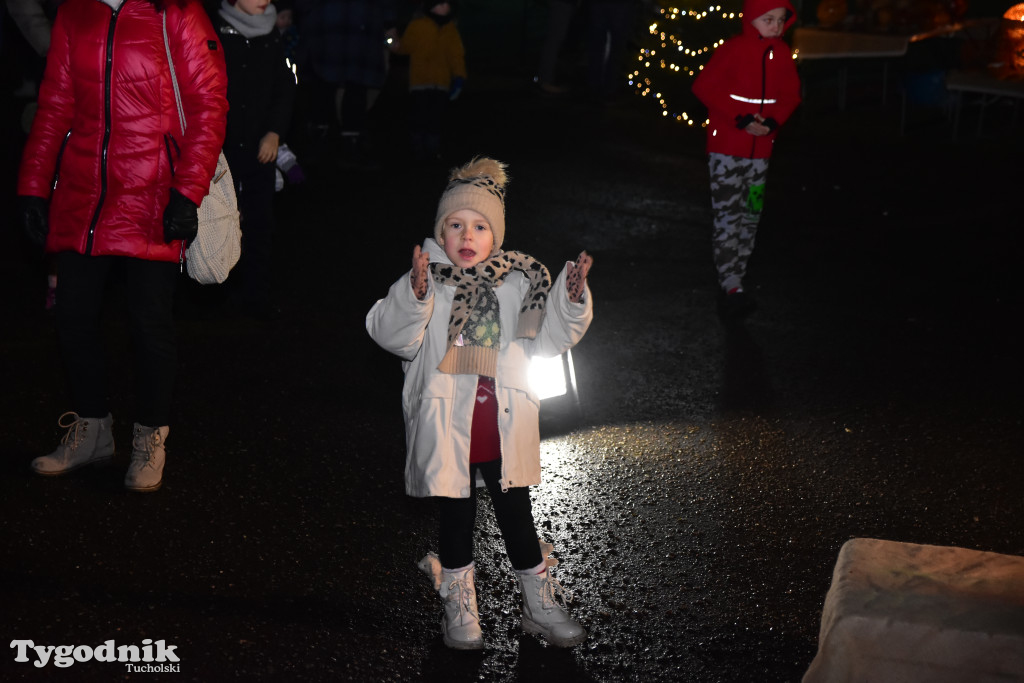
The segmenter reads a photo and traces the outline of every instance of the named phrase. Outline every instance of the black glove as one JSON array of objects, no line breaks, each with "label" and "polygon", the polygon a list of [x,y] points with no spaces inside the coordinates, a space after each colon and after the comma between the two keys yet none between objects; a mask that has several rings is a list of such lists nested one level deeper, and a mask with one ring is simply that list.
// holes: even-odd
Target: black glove
[{"label": "black glove", "polygon": [[163,215],[164,235],[165,242],[171,242],[175,240],[192,240],[196,237],[198,230],[198,206],[175,189],[171,187],[169,200]]},{"label": "black glove", "polygon": [[736,127],[739,129],[744,129],[748,125],[756,120],[753,114],[748,114],[744,115],[736,115]]},{"label": "black glove", "polygon": [[49,230],[48,216],[49,204],[46,199],[35,196],[19,196],[19,208],[24,232],[32,244],[39,248],[44,248]]},{"label": "black glove", "polygon": [[770,132],[774,132],[778,127],[778,123],[774,118],[768,117],[762,123],[768,128]]}]

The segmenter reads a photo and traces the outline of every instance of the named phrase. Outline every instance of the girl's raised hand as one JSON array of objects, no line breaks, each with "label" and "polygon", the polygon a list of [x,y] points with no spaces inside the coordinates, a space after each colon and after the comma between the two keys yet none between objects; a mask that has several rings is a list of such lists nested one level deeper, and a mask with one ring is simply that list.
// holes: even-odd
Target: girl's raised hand
[{"label": "girl's raised hand", "polygon": [[427,293],[428,287],[429,259],[429,254],[421,250],[420,245],[414,247],[412,262],[412,270],[410,275],[412,288],[415,295],[418,300],[423,300]]},{"label": "girl's raised hand", "polygon": [[587,276],[593,262],[592,257],[584,250],[580,254],[575,263],[568,266],[567,285],[568,295],[571,302],[576,303],[580,302],[584,294]]}]

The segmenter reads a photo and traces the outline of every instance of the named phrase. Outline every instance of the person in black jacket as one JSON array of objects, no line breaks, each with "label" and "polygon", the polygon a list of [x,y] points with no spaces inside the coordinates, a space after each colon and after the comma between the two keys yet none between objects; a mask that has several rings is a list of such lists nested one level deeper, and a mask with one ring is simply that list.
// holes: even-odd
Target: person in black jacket
[{"label": "person in black jacket", "polygon": [[223,0],[214,20],[224,49],[228,74],[228,103],[227,131],[224,149],[236,187],[243,235],[242,255],[233,277],[229,279],[230,298],[242,313],[265,317],[274,311],[271,301],[271,270],[275,166],[282,135],[289,129],[296,85],[295,78],[286,61],[283,44],[276,26],[276,10],[269,0]]}]

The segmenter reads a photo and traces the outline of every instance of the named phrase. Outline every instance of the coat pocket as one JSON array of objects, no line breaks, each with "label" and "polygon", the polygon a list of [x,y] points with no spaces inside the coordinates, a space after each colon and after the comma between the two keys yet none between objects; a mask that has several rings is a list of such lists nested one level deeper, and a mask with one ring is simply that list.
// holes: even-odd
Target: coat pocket
[{"label": "coat pocket", "polygon": [[408,397],[405,409],[408,456],[406,472],[407,484],[417,491],[435,491],[438,484],[448,486],[455,475],[452,469],[455,465],[454,452],[468,451],[468,440],[465,434],[460,440],[453,431],[453,413],[455,401],[455,376],[436,375],[426,379],[418,391]]},{"label": "coat pocket", "polygon": [[72,131],[70,128],[65,135],[58,152],[54,169],[54,173],[51,185],[51,191],[56,190],[59,180],[63,157],[71,136]]},{"label": "coat pocket", "polygon": [[446,434],[450,428],[451,414],[455,392],[455,376],[437,374],[427,377],[419,388],[407,387],[403,397],[403,408],[406,420],[407,434],[410,444],[416,440],[416,433],[424,429],[435,436]]},{"label": "coat pocket", "polygon": [[180,149],[176,140],[170,133],[164,133],[164,144],[171,178],[175,175],[175,162],[180,156]]},{"label": "coat pocket", "polygon": [[453,398],[455,391],[455,376],[439,373],[426,378],[423,386],[420,392],[420,399],[439,398]]}]

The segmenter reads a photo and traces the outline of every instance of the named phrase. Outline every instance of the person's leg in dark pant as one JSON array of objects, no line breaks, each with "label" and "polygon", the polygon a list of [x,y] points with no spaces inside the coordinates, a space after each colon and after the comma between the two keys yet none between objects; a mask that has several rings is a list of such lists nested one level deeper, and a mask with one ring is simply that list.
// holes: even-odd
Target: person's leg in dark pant
[{"label": "person's leg in dark pant", "polygon": [[96,418],[105,416],[109,413],[106,381],[105,352],[102,344],[99,321],[106,285],[114,257],[93,257],[70,252],[62,252],[56,255],[56,265],[58,277],[58,295],[63,305],[56,308],[56,324],[59,346],[66,370],[71,396],[73,410],[81,416]]},{"label": "person's leg in dark pant", "polygon": [[173,315],[173,302],[177,281],[180,276],[178,263],[124,258],[126,294],[131,332],[135,351],[136,377],[137,423],[149,427],[161,427],[169,424],[177,360],[176,349],[176,334]]},{"label": "person's leg in dark pant", "polygon": [[448,92],[431,88],[410,91],[410,128],[414,157],[419,161],[436,161],[441,149],[442,136],[448,99]]},{"label": "person's leg in dark pant", "polygon": [[310,71],[307,76],[310,108],[309,113],[310,125],[321,135],[321,139],[326,136],[328,132],[338,128],[338,116],[336,106],[336,96],[338,89],[338,84],[323,80],[314,71]]},{"label": "person's leg in dark pant", "polygon": [[426,119],[428,108],[428,102],[427,91],[421,90],[412,90],[410,94],[410,118],[409,123],[410,139],[414,160],[423,161],[426,155],[425,147],[426,131]]},{"label": "person's leg in dark pant", "polygon": [[237,194],[241,216],[242,240],[241,258],[236,269],[226,282],[237,304],[243,312],[261,316],[270,314],[272,310],[271,296],[272,286],[272,237],[274,226],[275,171],[273,164],[264,164],[247,171],[238,181],[239,190]]},{"label": "person's leg in dark pant", "polygon": [[538,77],[540,86],[552,86],[556,83],[558,60],[561,47],[568,32],[575,9],[576,0],[551,0],[548,4],[548,18],[546,35],[542,49]]},{"label": "person's leg in dark pant", "polygon": [[341,114],[341,156],[342,162],[363,163],[366,141],[364,136],[366,124],[368,105],[368,90],[366,86],[358,83],[347,82],[344,87],[340,108]]},{"label": "person's leg in dark pant", "polygon": [[368,89],[365,85],[353,82],[346,82],[341,104],[341,127],[343,135],[358,137],[365,132],[368,108]]},{"label": "person's leg in dark pant", "polygon": [[512,567],[518,571],[530,570],[543,562],[538,537],[532,512],[532,507],[528,487],[514,487],[502,492],[500,485],[501,467],[500,460],[477,464],[487,486],[493,503],[496,520],[502,535]]},{"label": "person's leg in dark pant", "polygon": [[425,129],[425,149],[427,160],[434,161],[441,155],[444,126],[449,99],[448,92],[441,90],[427,90],[426,94],[425,115],[424,125]]},{"label": "person's leg in dark pant", "polygon": [[588,86],[592,96],[603,100],[614,93],[615,86],[624,80],[620,74],[623,69],[623,56],[631,25],[633,8],[631,2],[597,0],[591,3],[590,24],[588,34]]},{"label": "person's leg in dark pant", "polygon": [[434,559],[429,555],[421,562],[420,567],[432,575],[437,589],[444,605],[444,619],[442,623],[442,631],[445,644],[456,649],[481,649],[483,645],[475,587],[475,569],[473,557],[473,540],[476,512],[476,500],[475,489],[471,486],[469,498],[438,498],[440,513],[439,555]]},{"label": "person's leg in dark pant", "polygon": [[438,558],[443,568],[450,569],[458,569],[466,566],[473,562],[473,546],[477,503],[475,487],[471,485],[471,493],[469,498],[453,498],[439,497],[440,525]]}]

